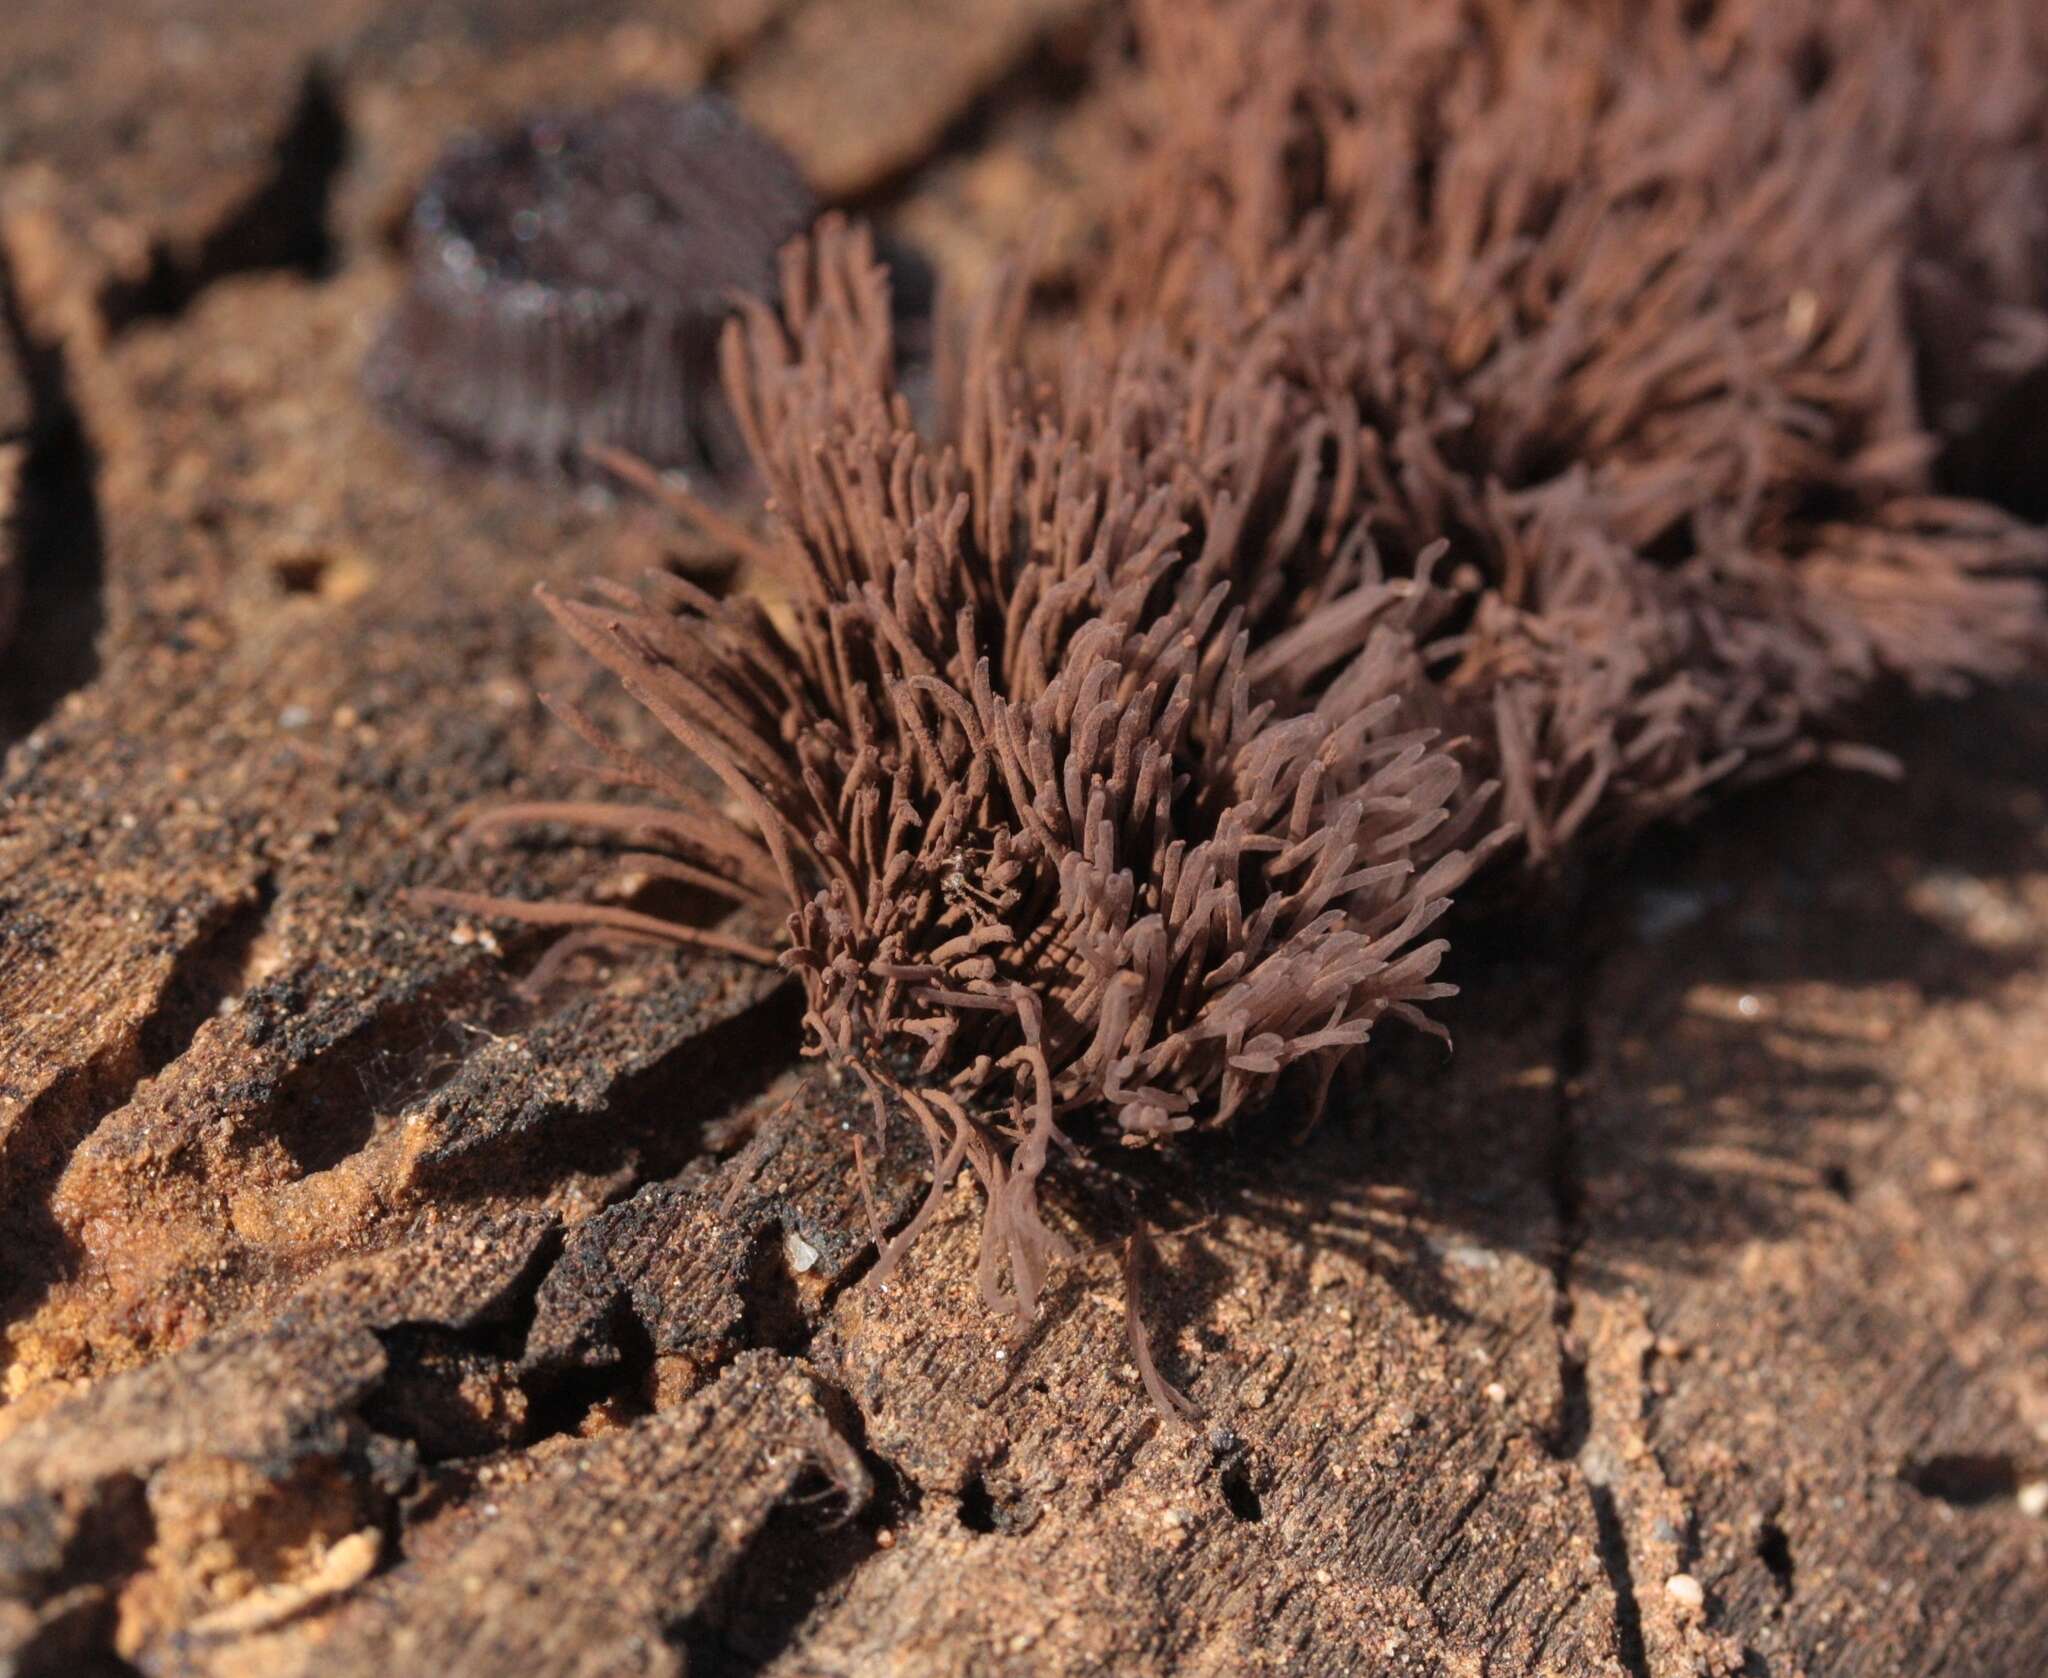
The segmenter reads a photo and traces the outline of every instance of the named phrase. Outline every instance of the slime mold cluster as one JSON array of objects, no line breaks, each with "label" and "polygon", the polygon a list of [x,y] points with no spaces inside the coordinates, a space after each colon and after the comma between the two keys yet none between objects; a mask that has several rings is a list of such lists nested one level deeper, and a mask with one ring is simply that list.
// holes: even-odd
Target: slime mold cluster
[{"label": "slime mold cluster", "polygon": [[[1986,389],[2025,378],[2048,304],[2042,265],[1990,209],[2041,180],[2041,126],[1974,107],[1931,6],[1730,6],[1165,0],[1138,8],[1119,173],[1130,185],[1075,300],[1047,319],[1016,281],[978,301],[939,394],[944,423],[921,431],[895,372],[887,275],[863,233],[830,220],[785,253],[779,307],[749,301],[723,341],[731,415],[767,494],[764,534],[734,537],[783,591],[786,611],[668,577],[546,600],[559,623],[720,786],[717,795],[560,708],[629,793],[614,803],[505,809],[491,823],[565,819],[751,911],[803,988],[805,1045],[923,1126],[936,1168],[931,1201],[884,1249],[886,1275],[964,1163],[986,1192],[981,1289],[992,1308],[1028,1315],[1065,1243],[1039,1204],[1044,1174],[1062,1152],[1234,1123],[1294,1134],[1389,1021],[1431,1029],[1453,902],[1542,878],[1726,787],[1817,761],[1884,768],[1856,739],[1857,708],[1873,694],[2014,677],[2043,650],[2042,532],[1949,481],[1974,420],[1951,387],[1970,356]],[[624,938],[747,949],[748,940],[593,903],[524,904],[446,893],[443,900]],[[2042,57],[2044,28],[1989,2],[1976,41]]]}]

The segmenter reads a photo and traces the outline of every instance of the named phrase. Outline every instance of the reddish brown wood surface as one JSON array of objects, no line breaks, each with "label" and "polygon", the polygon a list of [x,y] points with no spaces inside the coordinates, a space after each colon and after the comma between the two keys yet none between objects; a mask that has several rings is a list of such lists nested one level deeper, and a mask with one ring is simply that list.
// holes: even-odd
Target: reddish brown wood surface
[{"label": "reddish brown wood surface", "polygon": [[[528,998],[534,939],[402,906],[404,886],[570,880],[573,851],[454,857],[454,819],[475,799],[577,783],[532,688],[557,687],[634,726],[529,605],[535,581],[634,576],[676,540],[647,508],[452,470],[383,429],[360,398],[359,363],[399,277],[388,234],[437,145],[463,123],[641,81],[720,80],[813,171],[970,279],[1071,174],[1101,113],[1073,66],[1085,6],[976,0],[929,29],[914,6],[570,4],[90,7],[26,0],[0,21],[1,442],[21,467],[7,550],[26,586],[0,682],[0,1672],[1091,1673],[2025,1674],[2048,1639],[2048,1236],[2048,707],[2038,689],[1872,726],[1909,764],[1903,787],[1820,777],[1748,799],[1555,906],[1473,928],[1458,954],[1457,1051],[1390,1038],[1344,1110],[1298,1149],[1217,1141],[1113,1176],[1069,1176],[1060,1209],[1089,1244],[1021,1335],[974,1302],[975,1194],[962,1184],[905,1269],[879,1292],[846,1142],[851,1099],[797,1063],[791,997],[743,964],[644,956],[591,965]],[[1204,1412],[1180,1429],[1147,1401],[1124,1347],[1116,1239],[1139,1214],[1165,1233],[1143,1300],[1162,1365]],[[908,1139],[877,1166],[878,1213],[895,1228],[922,1198],[928,1166]]]}]

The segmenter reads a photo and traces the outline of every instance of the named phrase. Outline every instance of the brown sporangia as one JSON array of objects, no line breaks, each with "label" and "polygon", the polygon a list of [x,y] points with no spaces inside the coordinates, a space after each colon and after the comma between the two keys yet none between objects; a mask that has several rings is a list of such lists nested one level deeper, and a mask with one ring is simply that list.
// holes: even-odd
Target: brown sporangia
[{"label": "brown sporangia", "polygon": [[1910,252],[1904,276],[1926,423],[1955,451],[1957,475],[2024,498],[2033,517],[2048,509],[2032,460],[2042,436],[2037,385],[2048,366],[2048,68],[2048,10],[2028,0],[1727,0],[1706,6],[1654,0],[1639,24],[1661,53],[1689,55],[1713,71],[1758,62],[1779,68],[1797,100],[1820,121],[1857,129],[1863,151],[1880,162],[1907,199],[1905,228]]},{"label": "brown sporangia", "polygon": [[735,294],[761,295],[773,286],[775,251],[810,222],[816,205],[792,162],[713,92],[678,98],[639,92],[601,111],[535,116],[507,133],[461,141],[441,159],[417,200],[410,225],[408,283],[366,369],[371,391],[397,417],[464,452],[546,473],[582,471],[594,447],[621,447],[658,466],[725,471],[743,457],[716,379],[717,340]]},{"label": "brown sporangia", "polygon": [[[724,788],[717,800],[558,706],[635,802],[503,809],[484,828],[559,819],[620,839],[638,867],[704,885],[783,925],[782,961],[803,981],[807,1046],[917,1118],[933,1153],[933,1198],[883,1249],[886,1277],[964,1162],[984,1186],[983,1297],[1028,1315],[1064,1242],[1040,1213],[1039,1184],[1055,1154],[1105,1136],[1136,1144],[1239,1119],[1295,1130],[1386,1018],[1427,1026],[1445,943],[1431,931],[1483,861],[1512,854],[1539,871],[1692,804],[1708,788],[1822,758],[1869,762],[1842,735],[1867,693],[2012,675],[2043,648],[2042,534],[1992,507],[1936,494],[1907,293],[1913,195],[1859,131],[1820,120],[1789,59],[1730,64],[1581,4],[1159,4],[1142,8],[1128,202],[1067,328],[1026,332],[1027,299],[1013,288],[982,301],[943,396],[941,434],[921,435],[892,371],[887,280],[862,235],[831,224],[786,255],[780,313],[756,303],[725,339],[726,388],[771,504],[766,537],[735,536],[787,597],[783,613],[670,578],[546,600],[558,621]],[[526,904],[439,893],[449,904],[689,945],[733,938],[599,904]],[[1254,1118],[1287,1079],[1305,1091],[1283,1120]]]},{"label": "brown sporangia", "polygon": [[[1226,0],[1143,7],[1147,49],[1129,198],[1089,313],[1100,342],[1161,329],[1188,356],[1229,344],[1270,370],[1295,423],[1330,435],[1335,518],[1364,520],[1399,566],[1440,540],[1482,576],[1468,637],[1441,678],[1482,747],[1534,858],[1556,859],[1592,827],[1623,830],[1682,807],[1714,780],[1782,769],[1822,753],[1856,699],[1883,680],[1932,691],[2012,675],[2041,650],[2041,532],[1986,506],[1940,496],[1919,386],[1909,277],[1918,247],[1912,182],[1888,168],[1875,111],[1817,109],[1790,52],[1724,63],[1657,8],[1605,18],[1587,3],[1432,8],[1371,0],[1337,10]],[[1917,97],[1911,78],[1892,78],[1892,107]]]},{"label": "brown sporangia", "polygon": [[[990,1198],[982,1286],[990,1303],[1028,1314],[1061,1242],[1037,1212],[1037,1184],[1074,1113],[1097,1110],[1136,1144],[1258,1107],[1293,1067],[1320,1086],[1388,1014],[1421,1022],[1444,945],[1425,936],[1481,853],[1491,796],[1403,706],[1421,641],[1452,603],[1427,577],[1386,578],[1363,534],[1326,557],[1301,551],[1298,510],[1317,463],[1282,434],[1256,380],[1189,381],[1176,361],[1076,362],[1070,389],[1044,392],[1004,371],[1015,312],[1003,298],[980,321],[960,393],[969,406],[953,443],[925,442],[893,382],[887,281],[862,235],[831,227],[788,261],[781,320],[759,307],[727,342],[728,389],[781,518],[759,561],[790,581],[786,628],[753,599],[716,600],[679,578],[547,603],[561,625],[724,784],[726,805],[711,809],[652,758],[626,752],[565,706],[565,718],[652,807],[523,807],[496,812],[492,823],[564,818],[620,835],[738,902],[787,916],[784,961],[803,978],[810,1045],[919,1118],[933,1146],[936,1197],[965,1159]],[[707,935],[604,905],[527,908],[619,934],[704,943]],[[1261,689],[1305,666],[1325,673],[1313,702],[1276,704]],[[455,896],[457,906],[521,911]]]}]

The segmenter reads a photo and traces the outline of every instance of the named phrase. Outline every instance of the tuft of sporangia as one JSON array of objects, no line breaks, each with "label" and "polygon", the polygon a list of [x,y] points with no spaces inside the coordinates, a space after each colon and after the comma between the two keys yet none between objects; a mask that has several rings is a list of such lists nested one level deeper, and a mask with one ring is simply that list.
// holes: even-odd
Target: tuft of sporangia
[{"label": "tuft of sporangia", "polygon": [[[935,1197],[965,1161],[988,1194],[982,1289],[991,1306],[1028,1315],[1062,1242],[1039,1214],[1036,1189],[1073,1112],[1098,1109],[1137,1143],[1256,1109],[1292,1068],[1319,1090],[1386,1016],[1422,1022],[1444,946],[1426,935],[1487,847],[1492,791],[1407,712],[1419,648],[1452,602],[1428,577],[1385,577],[1363,533],[1326,558],[1300,552],[1289,514],[1314,466],[1281,433],[1258,380],[1191,381],[1140,353],[1115,368],[1080,364],[1067,392],[1042,391],[1005,374],[1011,299],[984,315],[967,358],[960,434],[942,447],[919,437],[893,381],[888,286],[863,234],[831,223],[787,260],[782,319],[758,308],[726,341],[728,390],[779,515],[760,563],[786,579],[787,621],[747,597],[718,600],[676,577],[544,602],[566,631],[720,780],[726,801],[709,806],[653,759],[625,750],[568,707],[564,718],[656,806],[504,809],[491,822],[570,818],[629,839],[700,885],[786,916],[783,960],[804,982],[808,1044],[917,1117],[935,1155]],[[443,895],[444,902],[695,944],[718,936],[597,905],[522,906]],[[1277,703],[1264,689],[1309,666],[1324,676],[1311,703]],[[924,1223],[921,1214],[883,1256],[884,1275]]]},{"label": "tuft of sporangia", "polygon": [[[1317,8],[1267,0],[1141,5],[1147,71],[1133,95],[1132,189],[1086,312],[1097,342],[1162,331],[1182,355],[1214,355],[1221,344],[1269,369],[1296,428],[1319,427],[1330,438],[1333,494],[1319,518],[1370,525],[1389,565],[1407,569],[1438,543],[1481,574],[1466,635],[1439,674],[1447,729],[1468,731],[1538,863],[1685,808],[1711,783],[1854,754],[1838,736],[1855,703],[1881,682],[1932,692],[2014,675],[2041,654],[2043,533],[1992,506],[1939,493],[1919,334],[1929,185],[1910,160],[1951,143],[1928,133],[1929,93],[1895,30],[1837,31],[1836,104],[1771,24],[1736,30],[1740,53],[1706,28],[1698,7],[1611,8],[1584,0],[1432,7],[1387,0]],[[1851,0],[1813,0],[1807,11],[1839,15]]]},{"label": "tuft of sporangia", "polygon": [[[669,577],[544,600],[559,623],[723,788],[717,798],[558,705],[635,803],[513,806],[488,825],[563,819],[622,842],[634,859],[770,916],[805,994],[805,1044],[917,1119],[933,1152],[933,1196],[882,1252],[886,1277],[964,1163],[986,1193],[980,1291],[992,1307],[1028,1316],[1064,1243],[1039,1210],[1040,1181],[1056,1154],[1106,1131],[1134,1144],[1256,1116],[1285,1078],[1301,1079],[1308,1113],[1385,1019],[1433,1028],[1444,911],[1489,857],[1540,869],[1692,805],[1708,788],[1821,758],[1868,762],[1838,732],[1880,684],[1932,689],[2012,674],[2043,646],[2042,534],[1990,506],[1936,495],[1906,277],[1919,235],[1911,180],[1816,110],[1789,54],[1714,55],[1661,8],[1617,19],[1589,0],[1448,6],[1160,0],[1139,10],[1145,61],[1131,87],[1134,190],[1067,330],[1025,332],[1027,298],[1000,288],[969,322],[940,438],[921,434],[894,376],[887,280],[862,233],[832,221],[785,253],[780,312],[755,303],[724,338],[726,389],[772,508],[765,538],[733,533],[784,595],[781,611]],[[442,901],[624,937],[747,950],[747,941],[597,903],[522,904],[444,892]]]}]

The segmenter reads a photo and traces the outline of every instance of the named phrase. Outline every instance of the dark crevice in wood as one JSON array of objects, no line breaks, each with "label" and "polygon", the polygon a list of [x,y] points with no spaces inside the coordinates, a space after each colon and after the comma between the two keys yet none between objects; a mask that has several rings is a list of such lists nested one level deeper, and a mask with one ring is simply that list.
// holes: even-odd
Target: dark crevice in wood
[{"label": "dark crevice in wood", "polygon": [[0,749],[34,732],[67,696],[90,683],[100,670],[99,640],[105,621],[105,541],[98,486],[100,455],[74,400],[63,346],[36,338],[22,310],[8,250],[0,244],[0,332],[29,392],[29,425],[12,532],[0,527],[0,540],[11,540],[21,575],[18,622],[0,663]]},{"label": "dark crevice in wood", "polygon": [[1922,1495],[1961,1509],[1972,1509],[2014,1498],[2023,1479],[2019,1466],[2012,1456],[1995,1453],[1943,1453],[1915,1460],[1901,1468],[1900,1478]]},{"label": "dark crevice in wood", "polygon": [[1224,1503],[1233,1518],[1242,1523],[1258,1523],[1264,1519],[1263,1501],[1252,1479],[1249,1459],[1241,1455],[1225,1467],[1219,1477],[1219,1485]]},{"label": "dark crevice in wood", "polygon": [[992,1535],[1000,1530],[995,1501],[983,1476],[977,1473],[970,1476],[961,1491],[958,1501],[958,1519],[964,1530],[981,1535]]},{"label": "dark crevice in wood", "polygon": [[276,143],[271,173],[190,248],[159,238],[141,277],[108,281],[97,300],[108,332],[116,334],[141,321],[176,319],[215,281],[246,272],[284,270],[319,279],[333,270],[337,253],[329,217],[335,185],[349,154],[350,135],[338,88],[329,73],[317,63],[306,70],[291,114]]},{"label": "dark crevice in wood", "polygon": [[855,1573],[883,1549],[917,1514],[917,1492],[895,1464],[874,1452],[867,1439],[864,1419],[849,1395],[810,1367],[832,1425],[859,1456],[872,1482],[862,1497],[821,1472],[810,1476],[777,1508],[711,1594],[690,1615],[665,1629],[666,1642],[686,1653],[690,1678],[751,1678],[797,1645],[803,1628],[842,1591]]},{"label": "dark crevice in wood", "polygon": [[455,1012],[472,979],[458,973],[442,983],[384,1003],[345,1035],[292,1070],[279,1083],[270,1107],[267,1134],[282,1146],[300,1173],[308,1176],[336,1166],[361,1150],[374,1136],[380,1116],[395,1113],[432,1095],[461,1071],[467,1047],[455,1037]]},{"label": "dark crevice in wood", "polygon": [[801,1037],[799,989],[786,981],[690,1035],[652,1063],[622,1078],[602,1110],[551,1131],[550,1148],[554,1160],[595,1175],[633,1160],[640,1183],[671,1178],[705,1150],[704,1124],[756,1097],[794,1062]]},{"label": "dark crevice in wood", "polygon": [[115,1476],[98,1486],[69,1539],[55,1576],[46,1582],[53,1596],[84,1585],[115,1587],[141,1568],[155,1539],[155,1524],[141,1479],[127,1474]]},{"label": "dark crevice in wood", "polygon": [[1783,1527],[1774,1521],[1765,1521],[1760,1525],[1756,1549],[1757,1556],[1772,1576],[1782,1597],[1788,1599],[1793,1595],[1795,1584],[1795,1565],[1789,1538]]},{"label": "dark crevice in wood", "polygon": [[1615,1628],[1618,1657],[1631,1678],[1652,1678],[1629,1545],[1611,1487],[1589,1484],[1588,1493],[1595,1520],[1599,1554],[1615,1600]]},{"label": "dark crevice in wood", "polygon": [[950,160],[986,152],[998,119],[1035,106],[1056,112],[1078,105],[1094,87],[1093,50],[1117,9],[1100,4],[1061,28],[1042,33],[1004,74],[984,89],[947,124],[932,143],[856,193],[844,195],[835,206],[861,218],[882,219],[921,182]]},{"label": "dark crevice in wood", "polygon": [[[529,1391],[533,1394],[528,1429],[528,1444],[581,1431],[592,1414],[602,1409],[638,1414],[651,1409],[647,1395],[653,1381],[657,1353],[650,1335],[623,1295],[615,1301],[605,1323],[606,1343],[612,1355],[603,1362],[568,1365],[528,1377]],[[732,1360],[727,1357],[705,1375],[707,1383]]]},{"label": "dark crevice in wood", "polygon": [[801,1627],[823,1600],[878,1550],[873,1535],[861,1526],[822,1518],[816,1503],[835,1494],[820,1482],[776,1509],[706,1604],[665,1632],[666,1642],[686,1653],[690,1678],[753,1678],[796,1642]]},{"label": "dark crevice in wood", "polygon": [[[1549,1183],[1555,1220],[1553,1324],[1558,1346],[1561,1410],[1547,1448],[1558,1460],[1575,1461],[1588,1440],[1592,1425],[1585,1352],[1577,1322],[1576,1274],[1578,1258],[1587,1234],[1578,1131],[1578,1086],[1590,1058],[1589,994],[1595,978],[1596,961],[1584,953],[1576,959],[1566,984],[1567,1007],[1556,1052],[1556,1086],[1548,1161]],[[1584,940],[1572,947],[1584,950]]]},{"label": "dark crevice in wood", "polygon": [[269,923],[279,893],[274,875],[259,877],[247,896],[223,906],[217,917],[178,958],[155,1011],[145,1023],[140,1034],[143,1080],[155,1077],[185,1053],[205,1023],[233,1005],[248,987],[250,959]]},{"label": "dark crevice in wood", "polygon": [[[420,1450],[412,1440],[392,1437],[372,1431],[358,1406],[342,1421],[347,1440],[337,1466],[349,1483],[357,1501],[357,1517],[381,1533],[383,1564],[388,1568],[405,1554],[408,1503],[420,1494],[427,1478]],[[317,1473],[318,1464],[303,1464]]]},{"label": "dark crevice in wood", "polygon": [[[547,1232],[498,1302],[476,1320],[460,1327],[430,1322],[402,1322],[373,1330],[390,1361],[382,1382],[358,1407],[363,1420],[378,1433],[412,1446],[423,1463],[438,1464],[523,1447],[541,1433],[567,1432],[589,1410],[590,1400],[549,1403],[544,1416],[531,1379],[518,1370],[520,1355],[537,1311],[540,1287],[562,1254],[565,1239],[559,1227]],[[652,1352],[640,1367],[622,1374],[616,1366],[606,1372],[615,1381],[641,1381]]]},{"label": "dark crevice in wood", "polygon": [[787,1253],[789,1234],[783,1222],[770,1221],[757,1232],[749,1250],[746,1276],[742,1288],[744,1311],[740,1324],[740,1338],[744,1348],[772,1350],[793,1356],[808,1352],[815,1325],[813,1311],[807,1309]]},{"label": "dark crevice in wood", "polygon": [[386,1436],[411,1443],[423,1463],[441,1463],[513,1449],[527,1441],[523,1391],[509,1361],[493,1352],[479,1352],[464,1334],[432,1324],[405,1324],[376,1332],[392,1368],[362,1405],[362,1420]]},{"label": "dark crevice in wood", "polygon": [[1584,1336],[1578,1320],[1579,1259],[1589,1234],[1580,1134],[1582,1085],[1592,1059],[1591,1007],[1600,967],[1600,929],[1581,916],[1565,947],[1574,952],[1564,984],[1566,1005],[1556,1052],[1557,1081],[1548,1164],[1555,1223],[1553,1330],[1556,1337],[1561,1398],[1558,1418],[1546,1445],[1553,1458],[1578,1465],[1594,1518],[1598,1551],[1614,1602],[1614,1631],[1618,1657],[1632,1678],[1651,1678],[1629,1541],[1612,1487],[1589,1479],[1580,1460],[1595,1427]]},{"label": "dark crevice in wood", "polygon": [[77,1593],[71,1602],[42,1619],[28,1640],[10,1653],[9,1673],[20,1678],[142,1678],[141,1670],[121,1658],[113,1647],[119,1606],[111,1592],[90,1590]]},{"label": "dark crevice in wood", "polygon": [[317,597],[323,594],[330,563],[328,556],[316,553],[296,553],[274,558],[271,562],[271,569],[281,592],[287,595]]},{"label": "dark crevice in wood", "polygon": [[621,1075],[602,1102],[586,1107],[538,1110],[520,1123],[474,1141],[463,1139],[420,1163],[420,1185],[453,1195],[506,1194],[547,1186],[577,1174],[597,1179],[628,1171],[610,1198],[617,1202],[642,1185],[670,1178],[711,1147],[717,1120],[761,1093],[795,1061],[800,1035],[800,991],[790,982],[779,982],[730,1013],[690,1030],[648,1063]]},{"label": "dark crevice in wood", "polygon": [[0,1650],[6,1672],[32,1678],[42,1674],[62,1674],[66,1678],[132,1678],[135,1670],[114,1651],[120,1588],[143,1567],[156,1534],[142,1479],[122,1473],[94,1487],[88,1504],[79,1514],[51,1571],[25,1579],[0,1580],[0,1591],[30,1586],[36,1599],[51,1605],[25,1643]]}]

